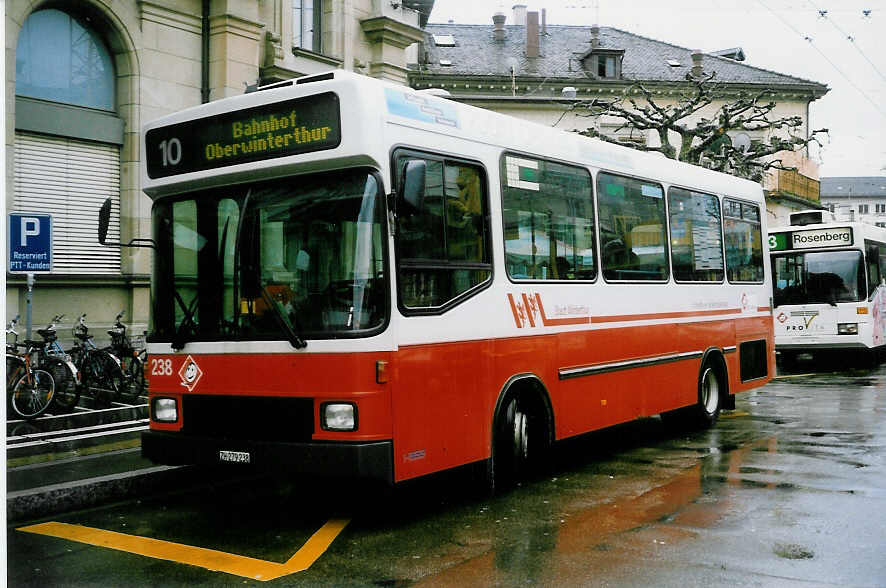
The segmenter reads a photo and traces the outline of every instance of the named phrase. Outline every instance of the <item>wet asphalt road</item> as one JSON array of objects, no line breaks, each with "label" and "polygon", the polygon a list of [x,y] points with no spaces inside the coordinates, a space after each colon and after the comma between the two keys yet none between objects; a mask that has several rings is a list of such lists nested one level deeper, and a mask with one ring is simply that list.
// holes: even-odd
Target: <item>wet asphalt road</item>
[{"label": "wet asphalt road", "polygon": [[886,368],[835,372],[833,366],[800,363],[798,370],[829,370],[812,375],[792,374],[739,397],[736,411],[726,414],[712,430],[696,433],[672,432],[657,419],[645,419],[561,445],[552,456],[549,472],[504,495],[492,499],[476,496],[467,473],[457,472],[406,485],[389,498],[364,496],[362,488],[306,480],[284,481],[262,479],[223,485],[210,473],[203,488],[56,516],[51,520],[247,556],[273,562],[285,562],[331,517],[350,522],[308,569],[265,583],[228,573],[20,531],[21,523],[7,529],[9,586],[239,586],[248,585],[339,586],[831,586],[886,587]]}]

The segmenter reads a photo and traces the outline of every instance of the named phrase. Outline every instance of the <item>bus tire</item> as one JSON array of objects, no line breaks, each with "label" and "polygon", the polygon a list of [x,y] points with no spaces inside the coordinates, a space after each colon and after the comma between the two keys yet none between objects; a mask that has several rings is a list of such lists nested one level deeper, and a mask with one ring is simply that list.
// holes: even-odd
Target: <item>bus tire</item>
[{"label": "bus tire", "polygon": [[542,457],[550,446],[548,421],[542,400],[526,388],[509,393],[504,401],[495,423],[492,459],[488,469],[490,491],[498,492],[511,488],[537,471],[542,461]]},{"label": "bus tire", "polygon": [[712,427],[718,419],[721,409],[723,395],[727,393],[723,373],[715,362],[709,359],[702,366],[699,377],[698,386],[698,402],[693,408],[692,425],[700,429]]}]

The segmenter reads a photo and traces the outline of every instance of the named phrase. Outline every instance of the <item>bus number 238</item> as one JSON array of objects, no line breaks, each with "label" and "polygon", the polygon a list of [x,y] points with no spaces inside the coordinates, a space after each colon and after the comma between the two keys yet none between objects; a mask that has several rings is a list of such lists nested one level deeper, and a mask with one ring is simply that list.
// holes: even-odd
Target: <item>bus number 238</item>
[{"label": "bus number 238", "polygon": [[168,376],[173,374],[172,365],[172,359],[151,359],[151,375],[158,376]]}]

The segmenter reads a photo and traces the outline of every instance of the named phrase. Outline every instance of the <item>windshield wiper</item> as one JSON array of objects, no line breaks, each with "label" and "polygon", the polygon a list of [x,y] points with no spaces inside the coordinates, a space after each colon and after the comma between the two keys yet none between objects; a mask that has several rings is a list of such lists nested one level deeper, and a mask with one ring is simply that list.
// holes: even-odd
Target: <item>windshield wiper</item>
[{"label": "windshield wiper", "polygon": [[268,307],[272,308],[274,312],[274,317],[279,327],[283,330],[292,346],[297,349],[301,349],[307,346],[306,340],[301,336],[296,317],[294,307],[291,319],[287,314],[281,304],[268,292],[266,287],[262,284],[261,289],[261,294]]},{"label": "windshield wiper", "polygon": [[175,298],[184,313],[184,318],[177,329],[171,345],[174,350],[179,351],[189,342],[188,335],[189,331],[196,332],[196,325],[194,318],[199,297],[196,295],[189,306],[185,304],[178,291],[174,291]]}]

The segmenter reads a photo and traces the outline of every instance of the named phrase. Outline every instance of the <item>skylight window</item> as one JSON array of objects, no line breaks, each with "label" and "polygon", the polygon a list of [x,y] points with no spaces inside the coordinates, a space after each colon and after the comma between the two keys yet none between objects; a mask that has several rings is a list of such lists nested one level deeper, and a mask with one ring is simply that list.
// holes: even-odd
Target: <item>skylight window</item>
[{"label": "skylight window", "polygon": [[672,59],[668,59],[667,61],[668,65],[675,68],[677,67],[681,67],[682,65],[678,60]]},{"label": "skylight window", "polygon": [[454,36],[450,34],[440,35],[433,35],[435,44],[439,47],[454,47],[456,44]]}]

